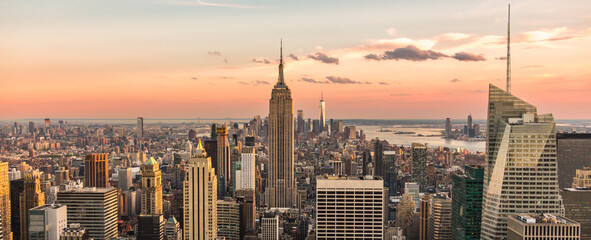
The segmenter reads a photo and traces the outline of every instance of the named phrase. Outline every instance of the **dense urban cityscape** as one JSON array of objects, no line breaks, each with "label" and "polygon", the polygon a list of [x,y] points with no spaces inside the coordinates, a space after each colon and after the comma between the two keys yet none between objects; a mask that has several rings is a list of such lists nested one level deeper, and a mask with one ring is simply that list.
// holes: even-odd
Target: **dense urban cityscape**
[{"label": "dense urban cityscape", "polygon": [[464,239],[512,240],[521,239],[591,239],[591,124],[585,120],[556,120],[552,113],[539,113],[535,102],[527,102],[511,91],[511,18],[507,23],[506,86],[490,83],[488,87],[488,104],[481,107],[487,119],[474,119],[468,111],[465,120],[444,116],[439,120],[398,120],[338,119],[326,114],[331,105],[331,99],[318,90],[318,108],[311,110],[294,109],[288,71],[285,75],[284,43],[280,41],[277,78],[270,91],[268,106],[268,115],[242,119],[151,119],[140,116],[135,119],[27,119],[1,120],[0,133],[0,240],[113,240],[145,240],[252,239],[273,240],[350,239],[425,240]]}]

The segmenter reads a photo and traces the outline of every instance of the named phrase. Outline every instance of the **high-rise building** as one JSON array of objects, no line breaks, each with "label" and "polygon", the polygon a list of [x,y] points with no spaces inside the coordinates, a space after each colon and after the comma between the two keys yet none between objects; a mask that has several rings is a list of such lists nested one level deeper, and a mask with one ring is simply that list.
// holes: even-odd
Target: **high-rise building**
[{"label": "high-rise building", "polygon": [[221,199],[225,196],[230,196],[231,172],[230,147],[227,135],[227,130],[226,126],[216,128],[217,134],[217,165],[216,169],[218,180],[218,195]]},{"label": "high-rise building", "polygon": [[45,204],[45,194],[41,190],[40,172],[35,171],[25,173],[23,189],[23,193],[19,196],[20,202],[20,232],[21,240],[28,240],[29,226],[29,217],[28,210],[35,207]]},{"label": "high-rise building", "polygon": [[375,176],[379,176],[383,178],[385,176],[384,172],[386,167],[384,163],[384,159],[383,154],[384,156],[383,143],[378,139],[377,139],[374,144],[374,174]]},{"label": "high-rise building", "polygon": [[347,139],[355,139],[357,138],[356,133],[356,127],[354,126],[346,126],[344,130],[346,140]]},{"label": "high-rise building", "polygon": [[452,138],[452,119],[450,118],[446,118],[445,127],[445,138]]},{"label": "high-rise building", "polygon": [[243,238],[244,233],[256,230],[256,221],[257,217],[256,212],[256,198],[255,189],[240,189],[235,192],[236,198],[243,198],[241,209],[241,221],[240,219],[242,235],[241,238]]},{"label": "high-rise building", "polygon": [[67,226],[67,206],[63,205],[55,204],[53,205],[41,205],[31,209],[29,209],[29,240],[59,240],[61,234]]},{"label": "high-rise building", "polygon": [[[20,198],[24,191],[24,178],[19,178],[21,179],[11,180],[9,184],[10,186],[10,191],[9,195],[11,204],[10,205],[10,215],[11,217],[10,222],[11,226],[10,230],[13,235],[13,240],[21,240],[21,230],[20,226],[21,222],[20,211],[20,202],[21,204]],[[23,177],[25,174],[23,172]]]},{"label": "high-rise building", "polygon": [[429,213],[431,200],[432,195],[423,195],[420,201],[419,214],[420,212],[419,223],[419,240],[426,240],[428,237],[429,217]]},{"label": "high-rise building", "polygon": [[415,226],[411,226],[412,219],[416,209],[415,201],[413,199],[412,195],[408,194],[403,194],[401,199],[397,206],[396,211],[396,227],[401,228],[404,233],[408,235],[408,232],[411,227],[417,227]]},{"label": "high-rise building", "polygon": [[170,217],[166,222],[164,226],[164,239],[167,240],[182,240],[182,230],[180,226],[180,224],[174,217]]},{"label": "high-rise building", "polygon": [[2,229],[0,232],[1,236],[0,237],[4,239],[8,239],[8,240],[12,239],[11,224],[11,201],[10,197],[9,188],[8,166],[8,162],[0,162],[0,228]]},{"label": "high-rise building", "polygon": [[297,121],[296,119],[297,127],[297,133],[302,133],[306,131],[306,123],[305,123],[303,110],[298,110],[297,113]]},{"label": "high-rise building", "polygon": [[559,188],[568,188],[573,186],[572,181],[576,174],[576,169],[582,169],[585,167],[591,167],[591,133],[557,133],[557,162],[559,170],[558,174]]},{"label": "high-rise building", "polygon": [[507,215],[512,214],[522,214],[541,212],[553,214],[562,214],[563,210],[561,198],[559,194],[556,161],[556,128],[554,120],[551,114],[542,115],[537,114],[536,107],[491,84],[489,90],[489,101],[487,127],[487,160],[484,173],[483,210],[481,232],[481,239],[499,239],[507,237]]},{"label": "high-rise building", "polygon": [[118,170],[118,187],[123,191],[129,190],[132,185],[133,185],[132,180],[133,175],[132,174],[132,168],[122,168]]},{"label": "high-rise building", "polygon": [[365,176],[355,177],[333,176],[324,175],[326,176],[317,176],[316,181],[316,195],[317,199],[316,206],[316,222],[317,226],[316,235],[317,239],[383,239],[384,215],[384,210],[387,205],[385,195],[382,178],[377,177]]},{"label": "high-rise building", "polygon": [[[254,146],[249,146],[249,142],[242,148],[241,159],[241,185],[236,189],[255,189],[255,169],[256,159],[255,150]],[[246,137],[249,138],[251,137]]]},{"label": "high-rise building", "polygon": [[185,181],[183,182],[184,210],[183,239],[188,240],[212,240],[217,238],[217,178],[215,174],[215,170],[212,166],[211,161],[199,141],[194,157],[190,158],[187,163],[187,171]]},{"label": "high-rise building", "polygon": [[164,224],[165,222],[162,214],[155,214],[151,215],[141,215],[137,217],[138,226],[137,235],[137,239],[148,240],[160,240],[164,239]]},{"label": "high-rise building", "polygon": [[261,240],[278,240],[279,238],[279,216],[275,215],[271,216],[264,216],[261,220]]},{"label": "high-rise building", "polygon": [[569,219],[558,215],[546,214],[540,215],[519,214],[515,215],[509,215],[508,220],[508,227],[507,240],[545,239],[560,240],[565,240],[580,239],[580,224]]},{"label": "high-rise building", "polygon": [[404,186],[404,193],[407,194],[411,195],[416,207],[419,207],[420,205],[420,187],[417,183],[413,182],[406,182]]},{"label": "high-rise building", "polygon": [[28,129],[31,134],[34,134],[35,132],[35,126],[33,122],[31,120],[29,123],[29,127]]},{"label": "high-rise building", "polygon": [[591,187],[591,170],[589,167],[585,167],[582,169],[577,169],[573,178],[572,187],[576,188],[579,187]]},{"label": "high-rise building", "polygon": [[581,224],[581,240],[591,240],[591,188],[563,188],[560,194],[561,194],[564,203],[565,211],[565,217],[575,221]]},{"label": "high-rise building", "polygon": [[146,164],[142,166],[141,206],[141,215],[162,215],[162,178],[160,169],[159,165],[153,157],[150,157]]},{"label": "high-rise building", "polygon": [[73,189],[57,192],[57,204],[67,205],[68,222],[73,223],[78,223],[87,230],[90,238],[103,240],[116,238],[118,236],[117,223],[118,218],[117,214],[118,208],[118,190],[114,188],[97,188],[93,187],[91,188]]},{"label": "high-rise building", "polygon": [[240,204],[236,202],[230,198],[225,200],[219,200],[217,204],[217,214],[218,234],[217,232],[219,238],[224,238],[227,240],[240,240]]},{"label": "high-rise building", "polygon": [[452,200],[445,195],[441,194],[436,194],[430,198],[428,218],[427,239],[430,240],[437,240],[452,239],[451,230],[451,217]]},{"label": "high-rise building", "polygon": [[323,96],[323,94],[321,94],[321,99],[319,105],[320,110],[319,125],[320,131],[326,131],[326,124],[325,107],[325,102]]},{"label": "high-rise building", "polygon": [[88,154],[85,156],[84,171],[84,187],[90,187],[105,188],[109,186],[108,182],[109,178],[108,164],[109,161],[108,154],[104,153],[97,153],[93,154]]},{"label": "high-rise building", "polygon": [[426,174],[427,168],[427,154],[428,150],[426,145],[418,143],[412,143],[411,148],[411,156],[412,160],[411,177],[412,181],[418,183],[421,191],[425,191],[427,188],[427,172]]},{"label": "high-rise building", "polygon": [[269,103],[269,113],[268,140],[269,148],[267,185],[265,189],[265,195],[264,199],[269,207],[292,207],[296,204],[297,187],[295,179],[294,150],[293,112],[292,107],[293,101],[291,96],[291,92],[284,80],[283,69],[282,48],[279,67],[279,75],[277,84],[274,86]]},{"label": "high-rise building", "polygon": [[45,128],[49,128],[51,125],[50,118],[46,118],[44,119],[45,127]]},{"label": "high-rise building", "polygon": [[139,140],[143,139],[144,135],[143,125],[143,117],[137,117],[136,134],[136,136],[138,139]]},{"label": "high-rise building", "polygon": [[451,229],[453,239],[458,239],[473,240],[480,239],[480,234],[482,211],[482,205],[484,172],[484,168],[481,166],[465,166],[465,173],[462,175],[452,175],[452,220]]}]

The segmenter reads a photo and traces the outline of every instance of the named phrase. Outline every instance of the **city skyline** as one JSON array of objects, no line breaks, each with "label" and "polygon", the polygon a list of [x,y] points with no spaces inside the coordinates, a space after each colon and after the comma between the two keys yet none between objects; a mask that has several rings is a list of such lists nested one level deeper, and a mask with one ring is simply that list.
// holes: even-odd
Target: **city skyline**
[{"label": "city skyline", "polygon": [[[268,93],[274,82],[279,38],[283,37],[286,65],[286,81],[293,90],[294,110],[303,109],[306,116],[318,116],[318,97],[322,91],[328,104],[326,118],[419,119],[463,119],[470,112],[477,119],[485,119],[486,89],[488,82],[504,88],[505,72],[506,4],[497,2],[397,3],[384,2],[374,6],[358,3],[347,3],[321,2],[279,3],[259,1],[188,2],[189,1],[116,1],[64,3],[26,2],[2,2],[0,32],[8,32],[0,42],[0,47],[10,60],[0,62],[1,95],[0,108],[4,118],[134,118],[141,115],[147,118],[248,117],[266,114]],[[591,76],[588,45],[591,40],[590,5],[582,0],[564,4],[547,1],[512,2],[512,91],[538,107],[541,112],[552,112],[557,119],[587,119],[591,117],[581,110],[590,104],[591,85],[587,79]],[[419,18],[412,12],[423,12]]]}]

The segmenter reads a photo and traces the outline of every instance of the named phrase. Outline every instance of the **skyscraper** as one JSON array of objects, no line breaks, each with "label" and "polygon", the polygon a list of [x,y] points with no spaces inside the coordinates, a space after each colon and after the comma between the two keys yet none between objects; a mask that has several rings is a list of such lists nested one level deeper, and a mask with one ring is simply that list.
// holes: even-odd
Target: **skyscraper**
[{"label": "skyscraper", "polygon": [[445,138],[450,138],[452,137],[451,133],[452,135],[452,119],[450,118],[446,118],[445,127]]},{"label": "skyscraper", "polygon": [[124,191],[129,189],[132,185],[132,168],[123,168],[118,170],[118,185],[120,189]]},{"label": "skyscraper", "polygon": [[35,207],[45,204],[45,194],[41,191],[41,187],[40,174],[38,171],[33,171],[25,174],[24,183],[24,187],[23,192],[20,196],[20,221],[20,230],[21,240],[28,240],[29,218],[28,210]]},{"label": "skyscraper", "polygon": [[0,233],[2,234],[1,238],[11,240],[12,239],[11,224],[11,204],[9,190],[8,164],[7,162],[6,162],[0,162],[0,227],[2,230]]},{"label": "skyscraper", "polygon": [[[255,188],[255,151],[254,146],[250,144],[248,139],[246,145],[242,148],[241,159],[241,186],[238,186],[237,189],[250,189],[254,190]],[[246,138],[251,138],[250,136]]]},{"label": "skyscraper", "polygon": [[591,188],[564,188],[560,193],[562,197],[564,203],[565,211],[565,217],[573,220],[581,224],[581,240],[591,240]]},{"label": "skyscraper", "polygon": [[89,237],[94,239],[101,240],[113,239],[118,236],[117,223],[117,218],[118,202],[117,200],[118,190],[114,188],[92,188],[73,189],[57,192],[57,203],[62,204],[67,206],[68,222],[73,223],[80,223],[81,226],[87,229]]},{"label": "skyscraper", "polygon": [[572,187],[576,188],[578,187],[587,188],[591,188],[591,170],[589,167],[585,167],[582,169],[576,169],[575,175],[572,180]]},{"label": "skyscraper", "polygon": [[385,201],[385,192],[383,186],[383,180],[378,177],[367,176],[351,177],[327,176],[317,176],[316,180],[317,184],[316,191],[317,200],[316,204],[317,226],[316,239],[383,239],[384,215],[384,210],[387,205]]},{"label": "skyscraper", "polygon": [[561,198],[559,194],[556,161],[556,128],[554,120],[551,114],[540,115],[534,106],[491,84],[489,90],[489,101],[487,125],[487,147],[486,151],[487,159],[484,176],[484,193],[481,239],[501,239],[507,237],[507,215],[512,214],[541,212],[555,214],[562,214],[563,210]]},{"label": "skyscraper", "polygon": [[558,215],[548,214],[520,214],[516,215],[510,215],[508,219],[508,229],[507,240],[540,239],[565,240],[580,239],[580,232],[581,224],[573,221],[572,220]]},{"label": "skyscraper", "polygon": [[137,117],[136,134],[136,136],[138,139],[139,140],[143,139],[144,135],[143,126],[143,117]]},{"label": "skyscraper", "polygon": [[264,216],[261,220],[261,240],[275,240],[279,239],[279,216],[273,215],[275,216]]},{"label": "skyscraper", "polygon": [[326,130],[326,126],[325,109],[325,102],[323,98],[323,94],[321,92],[321,99],[319,104],[320,112],[320,118],[319,116],[320,126],[319,124],[320,132],[321,132]]},{"label": "skyscraper", "polygon": [[20,223],[21,225],[20,210],[20,202],[21,204],[20,198],[24,190],[24,178],[19,178],[21,179],[11,180],[9,184],[10,186],[10,211],[11,218],[10,221],[11,227],[10,229],[13,235],[13,240],[21,240],[21,230]]},{"label": "skyscraper", "polygon": [[451,217],[452,200],[445,195],[441,194],[436,194],[430,198],[428,218],[427,240],[437,240],[452,239],[451,230]]},{"label": "skyscraper", "polygon": [[452,175],[452,220],[451,229],[453,239],[463,239],[467,240],[472,239],[480,239],[482,210],[482,201],[483,193],[482,193],[484,173],[484,168],[480,166],[465,166],[465,173],[462,175]]},{"label": "skyscraper", "polygon": [[412,166],[411,171],[411,175],[412,181],[418,183],[421,191],[425,191],[427,188],[427,172],[426,174],[427,168],[427,153],[428,151],[426,145],[418,143],[412,143],[411,148]]},{"label": "skyscraper", "polygon": [[88,154],[85,156],[84,173],[84,187],[96,187],[105,188],[109,186],[108,182],[109,178],[108,163],[108,155],[105,153],[97,153],[95,154]]},{"label": "skyscraper", "polygon": [[161,172],[159,168],[159,165],[153,157],[150,157],[146,164],[142,166],[141,206],[141,215],[162,215],[162,181]]},{"label": "skyscraper", "polygon": [[224,238],[227,240],[240,240],[240,204],[234,201],[231,198],[227,200],[222,200],[218,201],[217,206],[217,213],[218,235],[219,238]]},{"label": "skyscraper", "polygon": [[559,171],[558,174],[559,188],[568,188],[572,186],[573,177],[575,177],[577,169],[582,169],[585,167],[591,167],[591,133],[557,133],[557,158]]},{"label": "skyscraper", "polygon": [[377,139],[374,144],[374,174],[375,176],[379,176],[383,178],[385,176],[384,173],[386,167],[384,163],[383,154],[384,152],[383,147],[383,143],[378,139]]},{"label": "skyscraper", "polygon": [[297,127],[297,133],[302,133],[306,131],[305,125],[306,125],[304,118],[304,115],[303,110],[298,110],[297,113],[297,121],[296,119]]},{"label": "skyscraper", "polygon": [[229,196],[231,179],[231,169],[230,150],[230,146],[227,135],[227,129],[225,125],[223,127],[219,127],[216,129],[217,133],[217,164],[216,169],[218,180],[219,187],[218,188],[218,193],[217,193],[220,197]]},{"label": "skyscraper", "polygon": [[210,158],[206,154],[200,141],[199,142],[194,157],[190,158],[187,163],[187,171],[185,181],[183,182],[184,210],[184,215],[183,234],[185,240],[211,240],[217,238],[217,178],[215,174],[215,170],[212,166]]},{"label": "skyscraper", "polygon": [[237,198],[243,198],[241,209],[241,231],[244,231],[240,234],[244,235],[245,233],[256,229],[256,217],[257,219],[256,210],[256,198],[255,189],[238,189],[235,194]]},{"label": "skyscraper", "polygon": [[278,81],[272,91],[269,107],[269,115],[268,138],[269,148],[268,171],[268,176],[264,199],[269,207],[292,207],[295,203],[297,191],[297,187],[294,174],[294,144],[293,117],[291,91],[285,83],[283,73],[284,67],[281,50]]},{"label": "skyscraper", "polygon": [[182,240],[182,230],[180,226],[180,224],[175,218],[171,216],[166,222],[164,226],[164,239],[167,240]]}]

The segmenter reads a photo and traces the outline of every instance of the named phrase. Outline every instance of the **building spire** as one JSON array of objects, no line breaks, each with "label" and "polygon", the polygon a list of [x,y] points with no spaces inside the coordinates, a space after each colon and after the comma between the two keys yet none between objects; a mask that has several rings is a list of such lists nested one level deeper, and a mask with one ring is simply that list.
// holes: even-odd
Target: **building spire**
[{"label": "building spire", "polygon": [[280,41],[280,63],[278,67],[279,71],[278,82],[275,86],[277,89],[277,87],[281,88],[285,88],[287,87],[285,84],[283,71],[284,69],[282,50],[282,38]]},{"label": "building spire", "polygon": [[507,43],[507,87],[507,93],[511,93],[511,65],[510,46],[510,3],[508,6],[508,24]]}]

